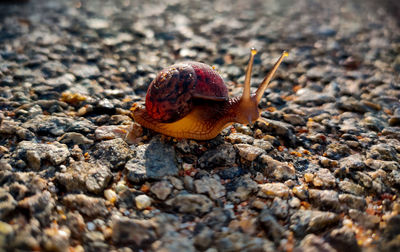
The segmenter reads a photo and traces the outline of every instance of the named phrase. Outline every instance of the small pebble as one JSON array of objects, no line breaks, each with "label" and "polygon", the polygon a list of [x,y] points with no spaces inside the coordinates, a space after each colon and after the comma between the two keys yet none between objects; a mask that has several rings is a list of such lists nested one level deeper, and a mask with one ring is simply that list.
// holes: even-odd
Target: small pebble
[{"label": "small pebble", "polygon": [[152,199],[146,195],[140,195],[135,197],[136,207],[140,210],[150,207],[152,202]]},{"label": "small pebble", "polygon": [[260,184],[259,187],[263,195],[270,197],[275,197],[288,198],[290,189],[284,184],[282,183],[267,183],[265,184]]},{"label": "small pebble", "polygon": [[116,192],[111,189],[108,189],[104,191],[104,195],[107,200],[113,203],[114,202],[116,201],[117,197],[117,196]]}]

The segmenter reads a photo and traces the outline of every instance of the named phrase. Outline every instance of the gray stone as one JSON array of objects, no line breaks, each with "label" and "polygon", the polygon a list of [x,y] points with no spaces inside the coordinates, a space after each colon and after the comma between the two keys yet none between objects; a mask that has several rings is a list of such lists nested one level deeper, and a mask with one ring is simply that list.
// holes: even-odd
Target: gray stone
[{"label": "gray stone", "polygon": [[312,202],[314,206],[322,210],[327,210],[338,211],[340,208],[339,200],[337,192],[332,190],[324,190],[310,189],[309,192],[309,197]]},{"label": "gray stone", "polygon": [[39,115],[23,123],[22,127],[26,128],[36,133],[41,134],[45,134],[43,135],[49,134],[57,136],[63,135],[66,132],[76,132],[84,134],[92,133],[94,131],[95,127],[91,122],[86,119],[79,117],[75,118],[71,117],[53,116],[45,115]]},{"label": "gray stone", "polygon": [[234,179],[234,180],[226,185],[227,194],[227,198],[233,202],[238,203],[247,200],[253,193],[257,192],[258,188],[258,184],[249,177],[251,176],[245,175]]},{"label": "gray stone", "polygon": [[9,245],[9,251],[14,251],[19,249],[21,250],[25,250],[32,251],[38,248],[40,248],[40,242],[34,234],[41,233],[42,233],[42,230],[41,230],[39,221],[34,218],[31,218],[29,222],[27,222],[24,226],[19,228],[18,232],[15,233],[15,236],[13,240],[8,244],[6,245]]},{"label": "gray stone", "polygon": [[198,249],[205,250],[210,247],[210,246],[213,242],[214,234],[213,230],[211,229],[207,226],[203,224],[198,224],[197,226],[196,224],[195,231],[193,231],[197,234],[194,236],[193,241],[194,244]]},{"label": "gray stone", "polygon": [[194,191],[194,179],[191,177],[186,175],[186,177],[185,175],[183,179],[184,187],[185,189],[189,191]]},{"label": "gray stone", "polygon": [[353,97],[351,97],[343,96],[342,98],[341,96],[339,102],[337,102],[337,107],[342,110],[347,111],[355,112],[364,113],[368,111],[368,109],[361,101],[357,100]]},{"label": "gray stone", "polygon": [[383,232],[383,234],[384,238],[389,240],[394,238],[398,235],[400,234],[400,215],[397,214],[392,217],[387,221],[387,225]]},{"label": "gray stone", "polygon": [[196,250],[193,244],[193,241],[186,237],[182,237],[178,232],[171,231],[173,232],[167,232],[159,241],[155,246],[154,242],[152,247],[153,251],[180,251],[195,252]]},{"label": "gray stone", "polygon": [[86,20],[86,26],[87,24],[88,28],[98,30],[102,29],[106,29],[109,28],[110,25],[108,20],[97,18],[91,18]]},{"label": "gray stone", "polygon": [[377,160],[370,158],[366,160],[365,163],[369,168],[376,170],[382,169],[386,171],[396,170],[400,169],[400,165],[398,162],[394,161],[389,161]]},{"label": "gray stone", "polygon": [[150,219],[153,220],[157,223],[156,228],[156,233],[160,235],[161,235],[165,234],[169,232],[173,232],[184,227],[179,221],[179,215],[172,213],[167,213],[163,212],[165,213],[161,213],[157,214],[154,218]]},{"label": "gray stone", "polygon": [[396,170],[391,171],[388,177],[388,180],[392,186],[396,187],[400,186],[400,171]]},{"label": "gray stone", "polygon": [[335,159],[337,159],[336,160],[349,155],[351,153],[351,149],[346,145],[338,142],[331,143],[333,144],[328,145],[326,152],[328,158]]},{"label": "gray stone", "polygon": [[385,252],[398,251],[400,248],[400,241],[399,237],[400,231],[400,215],[395,215],[388,220],[387,225],[383,232],[382,238],[379,244],[379,250]]},{"label": "gray stone", "polygon": [[106,207],[106,202],[104,199],[100,198],[93,197],[82,194],[69,194],[64,197],[62,201],[66,206],[72,210],[76,210],[83,215],[86,216],[93,218],[100,217],[105,217],[108,213],[108,211]]},{"label": "gray stone", "polygon": [[260,148],[253,146],[249,144],[235,144],[235,149],[236,147],[238,151],[240,156],[245,159],[249,161],[253,161],[259,156],[264,153],[264,150]]},{"label": "gray stone", "polygon": [[400,128],[398,127],[387,127],[382,130],[382,135],[383,135],[389,138],[392,138],[400,140]]},{"label": "gray stone", "polygon": [[1,120],[0,125],[0,134],[7,134],[9,135],[16,134],[16,133],[20,127],[20,123],[12,120],[4,119],[5,120]]},{"label": "gray stone", "polygon": [[243,168],[236,166],[232,166],[234,167],[225,168],[219,171],[218,170],[218,174],[221,179],[234,179],[238,177],[239,177],[245,173],[244,169],[241,169]]},{"label": "gray stone", "polygon": [[296,175],[295,174],[295,169],[287,164],[274,159],[268,155],[264,154],[260,156],[261,163],[265,165],[262,167],[264,175],[272,176],[276,179],[280,181],[286,180],[289,179],[295,179]]},{"label": "gray stone", "polygon": [[347,180],[343,181],[340,181],[339,184],[339,188],[344,192],[353,194],[357,196],[363,195],[364,193],[364,189],[363,187],[359,185],[354,183]]},{"label": "gray stone", "polygon": [[167,197],[171,194],[172,190],[172,184],[169,182],[164,180],[155,183],[151,186],[150,191],[154,194],[155,194],[158,199],[163,200],[167,199]]},{"label": "gray stone", "polygon": [[133,156],[133,151],[131,150],[126,142],[119,138],[101,142],[95,145],[95,149],[93,153],[93,157],[101,161],[106,164],[112,169],[117,169],[124,166],[129,159]]},{"label": "gray stone", "polygon": [[49,187],[49,181],[45,180],[40,176],[35,173],[31,172],[15,172],[15,171],[11,173],[1,174],[5,176],[2,178],[0,174],[0,182],[3,182],[5,184],[10,183],[13,181],[19,181],[12,183],[9,187],[9,193],[12,193],[14,197],[22,197],[21,200],[25,196],[34,194],[38,194],[42,193],[45,189]]},{"label": "gray stone", "polygon": [[355,209],[362,211],[366,208],[366,202],[364,198],[363,197],[355,196],[351,194],[340,194],[339,197],[339,201],[341,205],[344,205],[348,207],[348,208]]},{"label": "gray stone", "polygon": [[86,227],[85,222],[82,216],[77,212],[70,212],[66,214],[65,226],[66,224],[71,232],[71,237],[76,238],[74,239],[80,238]]},{"label": "gray stone", "polygon": [[264,209],[260,214],[258,217],[258,221],[263,229],[266,233],[267,237],[275,242],[275,244],[279,244],[279,243],[284,236],[285,229],[284,228],[276,219],[270,212],[268,209]]},{"label": "gray stone", "polygon": [[278,197],[287,199],[289,196],[290,191],[289,187],[282,183],[264,183],[266,184],[262,184],[258,185],[260,190],[259,192],[259,196],[260,196],[271,198]]},{"label": "gray stone", "polygon": [[227,226],[231,221],[234,217],[234,213],[230,210],[217,207],[203,217],[204,223],[215,231],[220,231],[222,228]]},{"label": "gray stone", "polygon": [[147,208],[151,206],[152,200],[151,198],[144,194],[142,194],[135,197],[135,204],[137,209],[142,210]]},{"label": "gray stone", "polygon": [[377,228],[380,222],[381,221],[379,216],[368,214],[355,209],[351,209],[350,208],[349,213],[350,218],[356,222],[360,225],[368,229],[372,229]]},{"label": "gray stone", "polygon": [[297,140],[295,135],[294,134],[294,127],[290,124],[283,122],[280,121],[263,118],[262,123],[260,123],[260,128],[274,135],[282,136],[289,146],[293,146],[295,145]]},{"label": "gray stone", "polygon": [[310,133],[317,135],[318,134],[322,134],[326,132],[327,131],[326,126],[321,123],[319,123],[311,120],[307,122],[306,125]]},{"label": "gray stone", "polygon": [[336,229],[332,230],[329,234],[327,240],[331,246],[337,250],[338,251],[349,251],[360,252],[361,250],[357,242],[356,235],[352,229],[348,227],[344,226],[343,227]]},{"label": "gray stone", "polygon": [[383,160],[390,161],[394,161],[398,162],[399,160],[397,156],[397,153],[395,148],[387,144],[380,143],[382,144],[378,144],[371,146],[367,154],[367,158]]},{"label": "gray stone", "polygon": [[173,187],[178,190],[182,190],[184,189],[184,185],[182,180],[176,177],[170,176],[168,179]]},{"label": "gray stone", "polygon": [[[12,225],[2,221],[0,221],[0,249],[3,251],[7,251],[8,247],[10,243],[14,238],[15,234]],[[2,218],[1,216],[0,218]]]},{"label": "gray stone", "polygon": [[55,202],[51,195],[49,191],[43,191],[45,192],[38,193],[32,196],[25,198],[17,203],[19,207],[27,209],[30,213],[33,216],[38,220],[39,220],[42,225],[45,226],[49,225],[51,215],[54,213],[52,213],[54,206],[55,208]]},{"label": "gray stone", "polygon": [[216,248],[220,251],[260,251],[273,252],[275,248],[273,244],[268,240],[256,237],[253,237],[247,234],[239,232],[232,232],[225,235],[216,240]]},{"label": "gray stone", "polygon": [[42,161],[48,161],[54,165],[59,165],[66,161],[66,159],[71,155],[66,145],[56,142],[45,144],[34,143],[29,141],[21,141],[17,147],[16,154],[18,158],[26,160],[29,167],[35,170],[40,170]]},{"label": "gray stone", "polygon": [[222,197],[226,195],[225,187],[222,185],[218,176],[214,177],[203,176],[201,179],[198,179],[194,181],[194,183],[195,191],[200,194],[207,194],[211,199],[215,200]]},{"label": "gray stone", "polygon": [[254,146],[262,149],[266,151],[270,151],[274,149],[273,145],[269,142],[262,139],[255,139],[253,145]]},{"label": "gray stone", "polygon": [[306,184],[302,184],[300,185],[294,186],[292,190],[293,194],[297,197],[302,200],[308,200],[309,195],[309,191],[308,186],[304,185]]},{"label": "gray stone", "polygon": [[9,189],[9,193],[13,196],[16,201],[17,199],[17,201],[22,199],[30,192],[27,186],[24,185],[17,182],[13,182],[15,183],[10,184]]},{"label": "gray stone", "polygon": [[131,182],[136,183],[149,179],[161,179],[168,176],[173,176],[178,174],[178,168],[176,162],[175,151],[173,146],[167,144],[162,142],[159,138],[154,138],[156,139],[151,140],[149,144],[141,145],[136,148],[136,153],[135,157],[131,159],[126,163],[125,168],[127,173],[127,177]]},{"label": "gray stone", "polygon": [[39,170],[41,165],[41,158],[39,154],[36,150],[27,150],[26,152],[26,156],[27,164],[34,170]]},{"label": "gray stone", "polygon": [[350,118],[343,120],[339,127],[341,131],[350,134],[359,134],[361,130],[361,126],[359,124],[359,120],[358,122],[357,118]]},{"label": "gray stone", "polygon": [[371,188],[373,184],[373,179],[365,172],[357,171],[354,177],[354,180],[358,182],[358,183],[366,188]]},{"label": "gray stone", "polygon": [[338,223],[340,219],[339,215],[331,212],[326,212],[311,210],[299,210],[290,217],[290,229],[294,232],[296,236],[300,237],[304,237],[308,233],[318,232],[322,231],[328,227],[334,225]]},{"label": "gray stone", "polygon": [[96,127],[95,134],[95,138],[98,140],[109,140],[117,138],[121,138],[125,140],[127,143],[131,144],[137,143],[143,133],[143,129],[140,125],[136,123],[133,123],[129,125],[104,125],[97,128]]},{"label": "gray stone", "polygon": [[284,219],[288,216],[289,212],[289,205],[287,201],[288,200],[284,200],[278,197],[275,197],[270,208],[273,214],[279,219]]},{"label": "gray stone", "polygon": [[119,207],[122,208],[128,209],[132,208],[136,208],[136,204],[135,200],[136,196],[140,194],[140,192],[135,189],[126,187],[125,188],[120,190],[118,193],[117,202]]},{"label": "gray stone", "polygon": [[67,251],[69,248],[70,231],[67,226],[62,226],[59,228],[46,228],[44,231],[45,236],[43,237],[43,241],[42,241],[44,249],[49,251],[53,250],[54,251]]},{"label": "gray stone", "polygon": [[94,141],[85,137],[85,136],[79,133],[73,132],[68,132],[70,133],[66,133],[59,138],[58,141],[60,141],[62,143],[69,145],[89,145],[93,144]]},{"label": "gray stone", "polygon": [[203,215],[211,210],[213,206],[213,202],[207,197],[203,195],[197,194],[180,194],[166,202],[167,204],[175,209],[179,212],[183,213],[187,213],[199,215]]},{"label": "gray stone", "polygon": [[380,132],[380,131],[388,125],[381,119],[373,116],[367,116],[361,121],[361,125],[364,127],[374,131]]},{"label": "gray stone", "polygon": [[330,94],[319,92],[314,91],[310,89],[304,88],[299,90],[298,90],[296,94],[297,95],[295,99],[294,100],[295,103],[303,105],[309,105],[318,106],[326,103],[330,103],[335,101],[335,97]]},{"label": "gray stone", "polygon": [[327,188],[334,187],[336,184],[336,180],[332,173],[331,174],[330,170],[323,168],[319,169],[318,170],[314,175],[314,177],[313,182],[315,186],[319,186]]},{"label": "gray stone", "polygon": [[3,220],[4,220],[7,215],[12,212],[13,212],[17,205],[17,203],[14,199],[12,195],[5,190],[4,188],[0,188],[0,219]]},{"label": "gray stone", "polygon": [[77,64],[73,64],[69,69],[70,72],[77,77],[83,79],[90,78],[94,78],[100,75],[100,71],[98,67],[95,65]]},{"label": "gray stone", "polygon": [[304,126],[306,123],[305,118],[301,116],[296,114],[284,114],[283,119],[287,122],[295,126]]},{"label": "gray stone", "polygon": [[53,78],[47,79],[45,83],[50,86],[57,90],[64,90],[73,85],[73,82],[77,79],[71,74],[67,73],[60,76]]},{"label": "gray stone", "polygon": [[126,217],[114,217],[112,221],[112,229],[113,231],[112,235],[112,239],[115,244],[126,245],[133,244],[139,247],[143,247],[147,246],[157,239],[156,229],[158,224],[152,220],[148,220],[130,219]]},{"label": "gray stone", "polygon": [[110,250],[110,249],[109,245],[105,243],[105,238],[103,233],[99,231],[93,231],[91,230],[84,233],[82,238],[83,242],[83,247],[85,250],[96,251],[106,251]]},{"label": "gray stone", "polygon": [[307,252],[315,252],[319,251],[330,252],[336,252],[336,251],[330,244],[326,242],[321,238],[313,234],[308,234],[301,242],[299,248],[296,250]]},{"label": "gray stone", "polygon": [[41,69],[44,74],[49,77],[55,77],[60,74],[66,71],[66,66],[60,62],[55,60],[53,61],[48,61],[43,64],[42,69]]},{"label": "gray stone", "polygon": [[340,168],[344,169],[357,170],[363,170],[365,167],[364,159],[362,155],[358,154],[354,154],[347,157],[343,158],[339,161],[340,167]]},{"label": "gray stone", "polygon": [[225,138],[225,139],[230,142],[234,144],[236,143],[245,144],[252,144],[254,142],[254,138],[248,135],[246,135],[242,133],[233,133],[229,135]]},{"label": "gray stone", "polygon": [[178,151],[185,153],[190,153],[190,152],[195,150],[199,147],[197,142],[193,141],[194,140],[184,139],[179,139],[177,143],[176,142],[176,147]]},{"label": "gray stone", "polygon": [[104,39],[104,44],[108,46],[114,46],[124,42],[131,41],[133,40],[133,38],[131,34],[127,33],[118,33],[116,37],[113,37]]},{"label": "gray stone", "polygon": [[66,172],[60,173],[59,171],[56,175],[56,178],[60,184],[64,185],[69,192],[73,192],[77,191],[86,192],[86,191],[98,194],[102,192],[107,186],[112,177],[112,175],[108,167],[98,162],[96,163],[89,163],[82,161],[72,163],[67,169]]},{"label": "gray stone", "polygon": [[221,144],[223,145],[219,145],[215,148],[207,151],[199,158],[198,162],[200,167],[203,168],[223,167],[233,165],[235,162],[236,156],[236,152],[234,148],[231,144]]}]

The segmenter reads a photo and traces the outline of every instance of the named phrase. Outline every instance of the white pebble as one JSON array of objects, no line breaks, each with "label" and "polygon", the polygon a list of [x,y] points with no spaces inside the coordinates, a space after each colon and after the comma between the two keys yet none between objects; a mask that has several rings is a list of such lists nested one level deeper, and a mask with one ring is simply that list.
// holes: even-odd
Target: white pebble
[{"label": "white pebble", "polygon": [[87,224],[87,228],[90,232],[91,231],[95,230],[96,227],[94,223],[92,222],[88,222]]},{"label": "white pebble", "polygon": [[110,189],[108,189],[104,191],[104,195],[107,200],[111,202],[115,202],[115,201],[117,197],[117,196],[116,192]]},{"label": "white pebble", "polygon": [[135,199],[136,205],[138,209],[144,209],[150,206],[151,204],[151,198],[146,195],[143,194],[143,195],[136,196]]},{"label": "white pebble", "polygon": [[116,186],[115,189],[117,193],[118,193],[126,189],[127,188],[128,188],[125,183],[125,181],[119,181]]}]

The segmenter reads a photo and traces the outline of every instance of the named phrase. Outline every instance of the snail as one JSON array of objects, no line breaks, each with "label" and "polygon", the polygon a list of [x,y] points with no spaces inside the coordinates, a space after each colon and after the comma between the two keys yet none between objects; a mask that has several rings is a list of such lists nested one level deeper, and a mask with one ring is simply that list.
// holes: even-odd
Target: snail
[{"label": "snail", "polygon": [[251,74],[254,58],[257,52],[255,49],[251,49],[250,59],[246,71],[243,93],[241,97],[229,98],[227,87],[218,73],[211,67],[205,64],[197,62],[185,62],[176,64],[162,70],[151,83],[146,94],[145,107],[134,103],[131,109],[131,115],[133,119],[144,127],[166,135],[178,138],[186,138],[198,140],[208,140],[214,138],[226,127],[234,123],[251,124],[260,119],[260,111],[258,105],[272,77],[284,58],[289,54],[284,51],[273,67],[263,80],[255,93],[250,93],[250,84]]}]

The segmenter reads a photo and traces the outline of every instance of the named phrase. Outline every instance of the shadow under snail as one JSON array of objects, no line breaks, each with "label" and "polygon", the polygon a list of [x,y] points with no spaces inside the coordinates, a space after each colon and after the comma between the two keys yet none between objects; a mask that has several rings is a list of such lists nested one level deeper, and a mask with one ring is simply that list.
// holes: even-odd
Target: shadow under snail
[{"label": "shadow under snail", "polygon": [[186,138],[200,140],[206,140],[214,138],[226,127],[234,123],[251,124],[258,120],[262,120],[258,105],[272,77],[284,58],[289,54],[284,51],[273,67],[263,80],[255,93],[251,93],[250,88],[251,73],[256,50],[252,49],[245,77],[243,93],[241,97],[229,97],[227,88],[222,78],[213,68],[205,64],[197,62],[185,62],[176,64],[162,70],[151,83],[148,89],[144,107],[135,103],[131,109],[131,115],[135,121],[145,127],[166,135],[178,138]]}]

